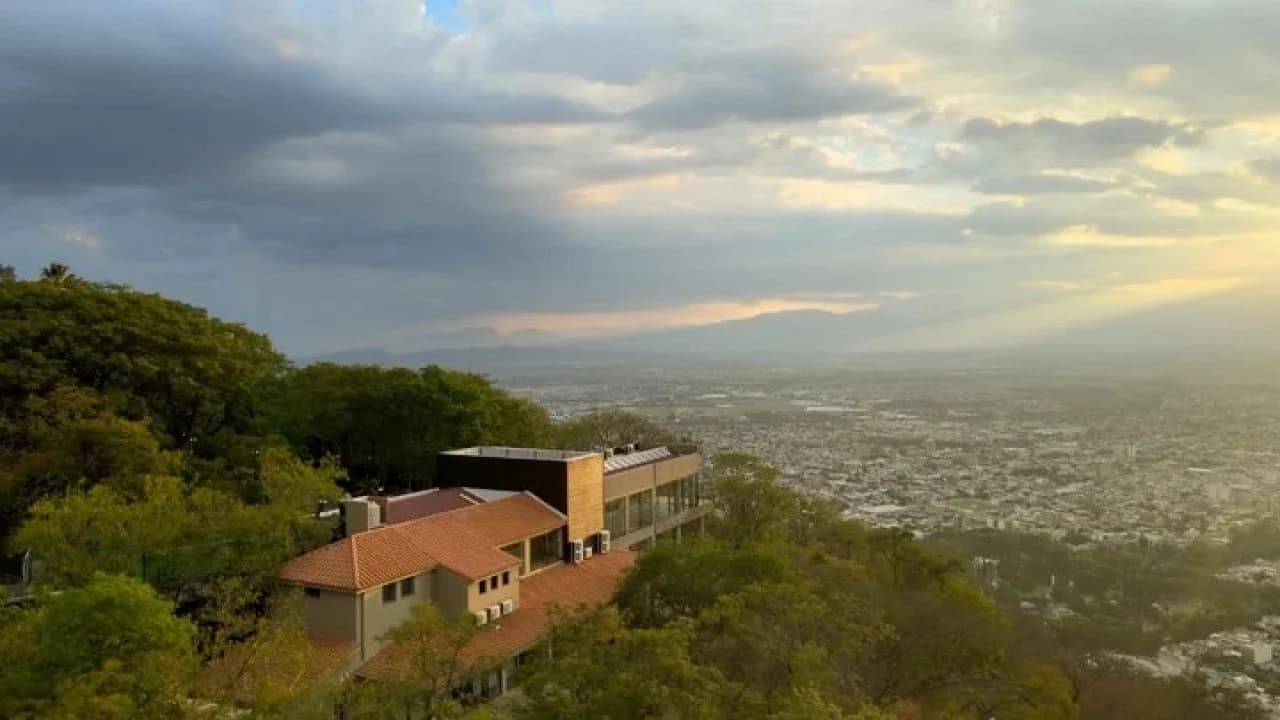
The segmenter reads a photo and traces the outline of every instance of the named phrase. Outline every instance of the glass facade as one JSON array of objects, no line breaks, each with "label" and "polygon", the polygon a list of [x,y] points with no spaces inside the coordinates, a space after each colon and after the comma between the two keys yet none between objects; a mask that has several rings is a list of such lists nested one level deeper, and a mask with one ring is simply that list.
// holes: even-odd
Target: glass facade
[{"label": "glass facade", "polygon": [[524,575],[524,565],[523,565],[525,557],[524,548],[524,540],[501,548],[500,550],[513,556],[521,562],[520,573]]},{"label": "glass facade", "polygon": [[604,506],[604,521],[605,527],[611,534],[612,538],[620,538],[627,533],[626,512],[627,498],[620,498],[607,502]]},{"label": "glass facade", "polygon": [[652,525],[654,521],[653,512],[654,507],[652,491],[643,491],[632,495],[628,499],[628,521],[627,526],[628,532],[633,532]]},{"label": "glass facade", "polygon": [[563,561],[564,543],[563,526],[550,532],[530,539],[530,556],[529,560],[531,572]]},{"label": "glass facade", "polygon": [[679,495],[683,479],[659,486],[656,490],[655,513],[657,519],[661,520],[679,512],[682,508]]}]

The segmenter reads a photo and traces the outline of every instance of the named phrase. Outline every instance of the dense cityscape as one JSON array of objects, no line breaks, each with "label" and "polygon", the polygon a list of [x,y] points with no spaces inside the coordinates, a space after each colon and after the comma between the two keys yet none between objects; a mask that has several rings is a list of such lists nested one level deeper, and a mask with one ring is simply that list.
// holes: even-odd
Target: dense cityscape
[{"label": "dense cityscape", "polygon": [[[1044,537],[1078,553],[1092,547],[1225,547],[1240,529],[1273,518],[1280,487],[1276,450],[1280,436],[1280,385],[1262,369],[1094,363],[1034,362],[904,367],[883,361],[848,367],[677,367],[639,371],[578,368],[572,372],[542,368],[510,373],[502,381],[565,416],[605,407],[645,413],[701,444],[709,457],[720,451],[750,452],[775,464],[788,484],[836,500],[848,515],[872,525],[905,528],[920,536],[984,530]],[[1203,635],[1116,655],[1154,674],[1169,676],[1197,669],[1210,683],[1245,691],[1280,717],[1280,665],[1272,656],[1279,637],[1276,616],[1245,614],[1208,625]],[[1093,596],[1054,592],[1054,575],[1066,585],[1069,569],[1050,565],[1048,582],[1031,582],[1008,598],[1024,612],[1055,620],[1075,617],[1096,604]],[[1277,558],[1258,557],[1214,568],[1213,580],[1227,587],[1275,587]],[[999,562],[975,555],[974,568],[989,568]],[[1002,579],[986,577],[988,588],[1000,593]]]},{"label": "dense cityscape", "polygon": [[1085,533],[1095,540],[1185,543],[1200,537],[1222,540],[1233,526],[1270,515],[1280,483],[1276,449],[1280,435],[1280,386],[1271,381],[1196,382],[1194,368],[1143,380],[1078,371],[987,368],[935,372],[874,369],[725,368],[704,370],[690,369],[647,372],[598,370],[586,373],[597,382],[573,382],[548,373],[512,376],[513,387],[565,415],[608,406],[648,413],[700,443],[711,454],[725,449],[756,454],[777,465],[791,483],[840,501],[850,515],[875,525],[901,526],[927,533],[945,528],[995,527],[1064,537],[1070,533]]}]

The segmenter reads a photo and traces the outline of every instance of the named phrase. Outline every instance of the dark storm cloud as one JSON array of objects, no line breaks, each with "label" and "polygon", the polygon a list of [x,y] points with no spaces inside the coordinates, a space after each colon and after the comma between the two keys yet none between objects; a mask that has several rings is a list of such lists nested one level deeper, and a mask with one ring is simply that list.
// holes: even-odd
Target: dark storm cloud
[{"label": "dark storm cloud", "polygon": [[[556,253],[558,232],[544,193],[511,184],[504,176],[510,155],[473,129],[501,123],[567,123],[601,119],[601,112],[554,95],[524,94],[464,85],[436,74],[397,68],[369,78],[311,58],[284,56],[271,43],[236,33],[223,18],[184,14],[178,6],[122,3],[114,24],[101,29],[66,3],[52,2],[33,11],[0,10],[0,187],[19,194],[76,197],[64,205],[113,229],[109,251],[125,259],[155,256],[207,258],[228,241],[293,264],[344,264],[451,269],[506,259],[525,262]],[[136,188],[124,209],[115,196],[92,191],[99,187]]]},{"label": "dark storm cloud", "polygon": [[811,120],[849,115],[889,112],[915,107],[919,102],[882,85],[850,78],[848,73],[824,67],[802,58],[763,54],[748,56],[728,56],[693,69],[680,88],[632,111],[628,117],[646,127],[688,129],[709,127],[732,121],[757,122]]},{"label": "dark storm cloud", "polygon": [[126,47],[110,52],[51,56],[0,33],[0,161],[0,183],[40,190],[99,184],[129,185],[166,182],[195,173],[207,173],[279,139],[337,130],[356,130],[410,122],[576,122],[600,114],[556,98],[453,93],[448,86],[433,88],[435,97],[391,100],[371,97],[309,65],[281,62],[265,65],[223,51],[171,61],[129,55]]}]

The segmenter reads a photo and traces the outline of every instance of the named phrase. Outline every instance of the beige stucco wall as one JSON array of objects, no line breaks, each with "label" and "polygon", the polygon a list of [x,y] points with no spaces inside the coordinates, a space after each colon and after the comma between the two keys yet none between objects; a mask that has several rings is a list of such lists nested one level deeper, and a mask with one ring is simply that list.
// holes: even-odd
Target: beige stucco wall
[{"label": "beige stucco wall", "polygon": [[361,595],[363,634],[362,648],[364,659],[369,658],[385,645],[385,635],[394,627],[410,619],[413,607],[419,603],[432,600],[434,591],[431,572],[415,576],[415,593],[411,596],[400,596],[397,580],[397,600],[390,603],[383,603],[381,586],[370,589]]},{"label": "beige stucco wall", "polygon": [[358,640],[358,595],[327,590],[320,590],[319,596],[311,597],[303,593],[302,604],[302,617],[308,634],[325,638]]},{"label": "beige stucco wall", "polygon": [[491,605],[499,604],[506,599],[512,599],[518,605],[519,572],[513,567],[510,571],[510,583],[505,586],[500,586],[496,589],[491,589],[483,594],[479,594],[479,582],[470,583],[467,588],[467,602],[469,611],[476,612],[487,609]]},{"label": "beige stucco wall", "polygon": [[434,572],[434,590],[433,597],[434,601],[448,617],[455,617],[468,610],[468,580],[443,568],[437,568]]}]

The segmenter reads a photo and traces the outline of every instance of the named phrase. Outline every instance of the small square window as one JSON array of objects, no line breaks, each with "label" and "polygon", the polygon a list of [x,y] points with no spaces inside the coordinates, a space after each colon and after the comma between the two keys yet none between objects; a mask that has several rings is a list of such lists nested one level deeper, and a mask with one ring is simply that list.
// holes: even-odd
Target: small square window
[{"label": "small square window", "polygon": [[510,577],[510,572],[505,570],[502,574],[502,585],[506,587],[509,583]]},{"label": "small square window", "polygon": [[307,597],[320,597],[321,592],[318,588],[310,587],[306,587],[304,592]]},{"label": "small square window", "polygon": [[388,603],[395,602],[397,598],[396,585],[395,583],[390,583],[382,586],[382,598],[384,603]]},{"label": "small square window", "polygon": [[484,594],[487,590],[487,580],[481,580],[479,583],[479,593]]},{"label": "small square window", "polygon": [[402,597],[407,596],[415,595],[415,577],[410,577],[400,580],[400,594]]}]

